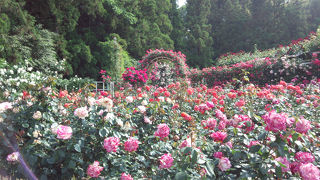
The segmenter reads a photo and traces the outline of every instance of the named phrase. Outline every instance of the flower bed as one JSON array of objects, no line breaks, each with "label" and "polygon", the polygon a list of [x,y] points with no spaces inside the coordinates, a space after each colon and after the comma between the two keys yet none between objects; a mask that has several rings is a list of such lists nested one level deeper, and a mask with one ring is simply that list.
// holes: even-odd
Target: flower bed
[{"label": "flower bed", "polygon": [[[0,164],[1,168],[19,176],[23,169],[29,169],[40,179],[54,179],[58,177],[62,179],[99,177],[107,179],[140,179],[144,178],[161,179],[198,179],[207,177],[211,179],[222,178],[226,179],[271,178],[289,179],[291,177],[301,177],[306,180],[320,178],[319,163],[320,157],[319,140],[320,100],[320,79],[307,84],[290,84],[282,81],[278,84],[261,87],[251,84],[241,86],[236,89],[230,84],[208,88],[204,84],[193,88],[186,83],[177,82],[164,87],[145,86],[135,89],[123,89],[116,92],[114,97],[105,92],[103,94],[81,91],[70,93],[66,91],[57,92],[48,88],[27,92],[17,97],[12,94],[6,94],[6,102],[0,103],[0,128],[1,132]],[[29,166],[22,166],[25,161]]]}]

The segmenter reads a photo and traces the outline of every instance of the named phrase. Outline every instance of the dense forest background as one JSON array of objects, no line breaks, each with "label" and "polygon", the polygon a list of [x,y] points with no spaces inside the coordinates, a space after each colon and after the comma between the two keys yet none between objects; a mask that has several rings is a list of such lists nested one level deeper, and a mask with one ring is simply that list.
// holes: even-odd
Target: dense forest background
[{"label": "dense forest background", "polygon": [[49,69],[53,71],[60,71],[60,66],[65,66],[66,70],[62,73],[67,77],[75,76],[97,78],[101,69],[107,70],[108,74],[114,78],[119,78],[125,67],[135,65],[148,49],[160,48],[181,51],[187,56],[189,66],[201,68],[214,65],[216,59],[221,55],[228,52],[253,51],[271,48],[282,44],[286,45],[292,40],[305,37],[310,31],[315,31],[320,23],[320,0],[188,0],[186,5],[178,8],[175,0],[34,0],[0,0],[0,63],[19,64],[31,66],[36,70],[45,71]]}]

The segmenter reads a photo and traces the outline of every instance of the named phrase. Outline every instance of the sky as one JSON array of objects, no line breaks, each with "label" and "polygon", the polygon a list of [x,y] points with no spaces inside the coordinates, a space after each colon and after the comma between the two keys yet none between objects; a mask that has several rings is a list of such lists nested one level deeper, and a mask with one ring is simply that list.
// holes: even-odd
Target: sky
[{"label": "sky", "polygon": [[180,7],[186,3],[186,0],[177,0],[178,7]]}]

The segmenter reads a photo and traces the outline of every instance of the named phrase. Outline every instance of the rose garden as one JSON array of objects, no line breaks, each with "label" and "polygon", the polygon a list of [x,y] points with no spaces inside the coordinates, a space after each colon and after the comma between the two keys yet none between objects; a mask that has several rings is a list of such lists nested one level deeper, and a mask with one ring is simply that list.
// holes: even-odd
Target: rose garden
[{"label": "rose garden", "polygon": [[[117,80],[114,92],[108,91],[92,91],[91,82],[84,83],[83,79],[74,80],[79,89],[65,90],[59,83],[60,76],[48,76],[27,67],[16,66],[11,69],[0,69],[1,86],[0,121],[0,167],[12,176],[30,179],[93,179],[242,179],[320,179],[320,73],[319,49],[320,31],[305,39],[277,49],[268,56],[249,59],[241,59],[242,55],[227,55],[220,58],[222,66],[203,69],[191,69],[185,64],[187,57],[180,52],[161,50],[149,50],[136,67],[129,68],[123,73],[121,82]],[[106,71],[101,70],[100,74],[105,82],[109,81]]]}]

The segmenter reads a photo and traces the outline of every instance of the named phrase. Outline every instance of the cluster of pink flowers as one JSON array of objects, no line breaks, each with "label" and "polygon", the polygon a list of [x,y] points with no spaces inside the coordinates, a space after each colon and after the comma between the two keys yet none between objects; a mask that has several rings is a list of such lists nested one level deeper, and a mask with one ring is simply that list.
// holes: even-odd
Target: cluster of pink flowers
[{"label": "cluster of pink flowers", "polygon": [[130,82],[131,83],[146,83],[148,79],[147,69],[141,70],[136,70],[135,67],[129,67],[131,68],[127,68],[127,69],[122,75],[123,80],[126,81]]},{"label": "cluster of pink flowers", "polygon": [[300,176],[305,180],[320,180],[320,171],[316,166],[311,163],[308,163],[300,165],[299,170]]},{"label": "cluster of pink flowers", "polygon": [[167,124],[163,123],[164,124],[160,124],[156,127],[158,128],[156,132],[155,131],[154,136],[156,136],[162,138],[168,137],[170,133],[170,129]]},{"label": "cluster of pink flowers", "polygon": [[129,152],[136,151],[138,149],[139,145],[140,142],[136,139],[131,137],[124,143],[124,149]]},{"label": "cluster of pink flowers", "polygon": [[314,156],[310,153],[306,152],[297,152],[295,156],[295,158],[298,162],[305,163],[311,163],[315,161],[315,160]]},{"label": "cluster of pink flowers", "polygon": [[121,176],[120,180],[133,180],[132,176],[130,174],[122,173]]},{"label": "cluster of pink flowers", "polygon": [[162,155],[160,159],[160,164],[159,168],[162,169],[169,169],[173,164],[174,159],[172,157],[170,153],[168,153],[163,155]]},{"label": "cluster of pink flowers", "polygon": [[233,124],[231,125],[237,128],[244,128],[246,132],[249,132],[253,130],[254,128],[254,124],[250,118],[248,117],[250,116],[244,115],[240,115],[236,114],[235,116],[234,114],[232,121],[231,119],[230,124]]},{"label": "cluster of pink flowers", "polygon": [[53,129],[53,133],[56,134],[57,134],[57,138],[60,139],[65,139],[63,140],[70,139],[72,135],[72,128],[70,126],[58,125],[57,127]]},{"label": "cluster of pink flowers", "polygon": [[218,131],[219,132],[214,132],[210,135],[212,139],[216,142],[218,142],[222,143],[227,136],[227,133],[226,132],[222,132]]},{"label": "cluster of pink flowers", "polygon": [[80,107],[82,108],[78,108],[74,111],[74,115],[82,119],[86,119],[84,118],[88,117],[88,112],[87,107]]},{"label": "cluster of pink flowers", "polygon": [[116,137],[109,137],[105,139],[104,142],[104,148],[105,148],[107,152],[116,152],[118,148],[118,147],[120,144],[120,139]]},{"label": "cluster of pink flowers", "polygon": [[183,141],[180,146],[181,149],[185,147],[191,147],[192,146],[191,143],[192,143],[190,138],[189,137]]},{"label": "cluster of pink flowers", "polygon": [[216,126],[217,122],[214,118],[208,118],[207,120],[203,121],[202,122],[203,127],[204,125],[204,129],[207,129],[214,130]]},{"label": "cluster of pink flowers", "polygon": [[286,130],[287,124],[287,114],[283,113],[277,113],[274,109],[263,116],[262,117],[264,120],[266,124],[266,130],[274,132],[277,132],[282,130]]},{"label": "cluster of pink flowers", "polygon": [[91,177],[99,177],[99,176],[101,172],[104,168],[101,166],[99,166],[99,162],[98,161],[94,161],[94,163],[90,165],[89,166],[87,169],[87,174]]}]

